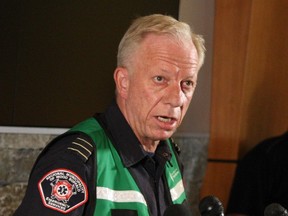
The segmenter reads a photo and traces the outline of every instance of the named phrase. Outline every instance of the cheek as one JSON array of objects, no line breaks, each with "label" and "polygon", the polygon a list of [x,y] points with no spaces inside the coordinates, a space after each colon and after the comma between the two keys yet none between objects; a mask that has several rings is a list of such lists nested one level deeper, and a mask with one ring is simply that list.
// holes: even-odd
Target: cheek
[{"label": "cheek", "polygon": [[129,94],[130,92],[128,99],[129,107],[133,109],[134,111],[138,113],[138,115],[144,111],[151,102],[153,96],[152,95],[147,89],[143,88],[143,86],[139,85],[138,86],[134,86],[130,89]]},{"label": "cheek", "polygon": [[189,107],[183,107],[182,112],[182,119],[183,119],[187,112],[188,108]]},{"label": "cheek", "polygon": [[183,117],[186,113],[188,109],[192,99],[192,97],[188,98],[187,97],[183,105],[182,111],[182,115]]},{"label": "cheek", "polygon": [[137,90],[135,92],[137,91],[137,96],[134,97],[131,101],[132,105],[133,104],[135,112],[137,112],[137,114],[134,114],[138,117],[136,118],[147,119],[148,117],[154,109],[156,105],[158,100],[158,96],[151,91],[152,90]]},{"label": "cheek", "polygon": [[132,94],[138,99],[142,101],[146,101],[151,99],[155,97],[155,93],[154,93],[152,88],[144,85],[134,85],[132,89],[131,87],[131,94]]}]

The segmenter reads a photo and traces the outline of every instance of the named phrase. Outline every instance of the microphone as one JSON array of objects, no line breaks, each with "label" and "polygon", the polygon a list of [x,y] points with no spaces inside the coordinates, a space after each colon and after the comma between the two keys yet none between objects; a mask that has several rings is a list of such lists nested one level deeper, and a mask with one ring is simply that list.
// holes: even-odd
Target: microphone
[{"label": "microphone", "polygon": [[210,195],[211,196],[207,196],[202,199],[199,204],[199,208],[201,216],[224,216],[224,210],[223,206],[221,202],[217,197]]},{"label": "microphone", "polygon": [[265,209],[264,212],[264,216],[288,216],[288,213],[286,209],[281,205],[277,203],[273,203],[269,204]]},{"label": "microphone", "polygon": [[187,206],[183,204],[175,204],[168,206],[163,215],[164,216],[192,216],[192,215],[188,207],[189,206]]}]

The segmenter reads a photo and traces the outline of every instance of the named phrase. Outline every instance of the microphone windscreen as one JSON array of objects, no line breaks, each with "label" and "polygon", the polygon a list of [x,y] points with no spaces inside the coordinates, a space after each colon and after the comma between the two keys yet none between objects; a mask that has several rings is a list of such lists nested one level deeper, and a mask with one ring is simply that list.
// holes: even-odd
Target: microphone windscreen
[{"label": "microphone windscreen", "polygon": [[265,208],[264,212],[264,216],[288,216],[288,213],[286,209],[281,205],[277,203],[273,203],[269,205]]},{"label": "microphone windscreen", "polygon": [[207,196],[202,199],[199,204],[199,209],[201,216],[223,216],[224,214],[224,209],[222,204],[220,200],[216,197],[211,195],[212,196]]},{"label": "microphone windscreen", "polygon": [[165,211],[163,216],[192,216],[192,215],[188,207],[189,206],[187,206],[183,204],[174,204],[167,207],[167,209]]}]

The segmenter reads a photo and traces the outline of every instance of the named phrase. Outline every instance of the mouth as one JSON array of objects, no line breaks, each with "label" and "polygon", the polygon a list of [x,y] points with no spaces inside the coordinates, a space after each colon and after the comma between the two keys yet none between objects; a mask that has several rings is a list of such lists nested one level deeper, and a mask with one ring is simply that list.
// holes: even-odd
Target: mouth
[{"label": "mouth", "polygon": [[158,116],[157,118],[160,122],[169,123],[174,123],[176,120],[176,118],[164,116]]},{"label": "mouth", "polygon": [[[157,122],[158,120],[157,126],[158,124],[158,130],[159,128],[162,132],[166,131],[164,132],[174,132],[177,127],[178,119],[174,117],[170,116],[156,116]],[[170,133],[169,136],[171,135]]]}]

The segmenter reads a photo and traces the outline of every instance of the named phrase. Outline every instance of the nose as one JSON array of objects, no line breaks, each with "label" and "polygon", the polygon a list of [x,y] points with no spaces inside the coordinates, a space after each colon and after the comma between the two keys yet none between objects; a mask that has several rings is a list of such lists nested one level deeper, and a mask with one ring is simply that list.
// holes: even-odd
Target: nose
[{"label": "nose", "polygon": [[185,99],[185,95],[184,92],[183,92],[180,84],[176,84],[176,83],[168,87],[168,89],[164,96],[165,98],[165,103],[169,104],[173,107],[181,107],[184,103]]}]

